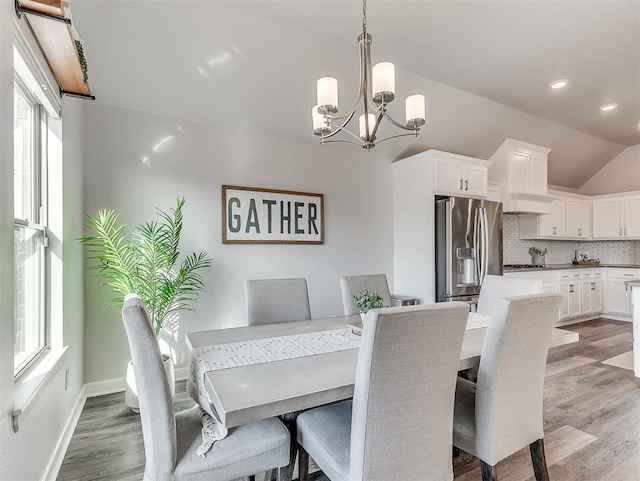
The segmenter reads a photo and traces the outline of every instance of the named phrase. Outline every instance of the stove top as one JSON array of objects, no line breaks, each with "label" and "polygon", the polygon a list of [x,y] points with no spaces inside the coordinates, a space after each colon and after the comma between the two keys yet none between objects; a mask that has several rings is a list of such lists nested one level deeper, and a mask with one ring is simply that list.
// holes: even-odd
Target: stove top
[{"label": "stove top", "polygon": [[539,264],[507,264],[502,266],[504,267],[502,268],[509,269],[518,269],[537,268],[545,268],[545,265]]}]

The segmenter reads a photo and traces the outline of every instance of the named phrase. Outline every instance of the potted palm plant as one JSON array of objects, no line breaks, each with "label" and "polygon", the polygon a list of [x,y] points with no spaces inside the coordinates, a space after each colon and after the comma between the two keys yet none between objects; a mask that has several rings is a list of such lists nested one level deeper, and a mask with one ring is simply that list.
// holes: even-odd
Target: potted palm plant
[{"label": "potted palm plant", "polygon": [[[133,293],[138,294],[146,306],[155,331],[158,337],[167,321],[174,318],[183,310],[194,310],[194,305],[205,286],[199,270],[211,266],[211,261],[205,252],[188,254],[177,267],[180,254],[179,245],[183,223],[182,210],[186,199],[182,197],[177,199],[176,207],[167,212],[158,209],[160,220],[148,222],[136,228],[130,240],[125,239],[126,224],[118,224],[119,215],[111,209],[99,210],[97,218],[87,215],[84,225],[95,234],[78,239],[87,247],[88,259],[94,263],[89,268],[96,271],[102,282],[111,288],[115,296],[107,304],[121,309],[125,295]],[[137,397],[131,362],[127,374],[125,401],[132,409],[137,410]],[[169,355],[164,355],[172,393],[174,388],[173,363]]]}]

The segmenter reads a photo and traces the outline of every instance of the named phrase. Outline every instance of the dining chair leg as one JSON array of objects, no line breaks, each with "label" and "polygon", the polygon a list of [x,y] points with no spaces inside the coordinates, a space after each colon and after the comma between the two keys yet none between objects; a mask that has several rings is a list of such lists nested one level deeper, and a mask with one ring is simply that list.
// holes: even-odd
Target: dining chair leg
[{"label": "dining chair leg", "polygon": [[299,463],[298,467],[299,481],[308,481],[309,467],[309,456],[302,446],[300,446],[299,449],[298,461]]},{"label": "dining chair leg", "polygon": [[455,458],[459,457],[460,455],[460,450],[458,447],[454,446],[452,446],[452,457]]},{"label": "dining chair leg", "polygon": [[485,461],[480,460],[481,471],[482,477],[482,481],[498,481],[496,466],[492,466],[484,462]]},{"label": "dining chair leg", "polygon": [[546,460],[544,448],[544,443],[543,439],[540,439],[530,444],[530,450],[533,467],[536,481],[549,481],[549,475]]}]

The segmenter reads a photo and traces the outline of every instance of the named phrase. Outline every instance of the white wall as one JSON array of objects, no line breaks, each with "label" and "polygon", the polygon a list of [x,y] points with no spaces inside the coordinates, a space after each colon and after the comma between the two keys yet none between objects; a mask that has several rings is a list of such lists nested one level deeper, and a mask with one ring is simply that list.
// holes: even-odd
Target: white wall
[{"label": "white wall", "polygon": [[581,186],[578,192],[582,194],[593,195],[623,192],[635,190],[640,190],[640,144],[628,147],[608,163],[590,179]]},{"label": "white wall", "polygon": [[[388,163],[356,146],[319,145],[313,137],[302,143],[258,133],[247,124],[224,132],[205,126],[119,108],[101,106],[97,103],[88,105],[86,111],[86,148],[84,177],[85,213],[95,215],[100,208],[114,208],[131,228],[154,218],[156,206],[165,210],[174,206],[176,197],[184,195],[187,201],[184,210],[183,253],[205,250],[213,259],[213,267],[203,274],[207,288],[195,313],[183,312],[177,341],[179,366],[187,363],[184,332],[198,330],[245,325],[244,280],[253,278],[307,277],[312,317],[342,313],[339,277],[343,275],[384,272],[392,279],[392,171]],[[325,197],[325,245],[222,245],[221,240],[221,188],[224,184],[324,193]],[[85,382],[94,383],[123,377],[129,351],[119,312],[115,309],[104,310],[104,302],[111,297],[107,288],[99,289],[97,280],[88,273],[85,285]]]},{"label": "white wall", "polygon": [[6,479],[5,474],[9,469],[9,464],[13,462],[12,441],[11,412],[13,408],[13,277],[13,203],[12,199],[13,183],[13,142],[12,138],[13,128],[13,70],[12,31],[13,3],[6,1],[0,3],[0,479]]},{"label": "white wall", "polygon": [[[82,232],[81,140],[82,113],[77,100],[64,101],[63,163],[55,162],[51,169],[51,180],[64,187],[64,193],[51,217],[55,225],[51,232],[52,240],[52,263],[54,275],[59,280],[54,287],[59,294],[52,305],[58,327],[54,334],[56,344],[68,346],[64,363],[50,375],[43,389],[37,392],[37,399],[20,418],[20,428],[17,434],[12,431],[11,415],[14,405],[13,351],[13,141],[13,31],[14,7],[12,2],[0,2],[0,259],[0,430],[0,478],[4,481],[31,481],[38,480],[56,470],[55,463],[61,460],[56,457],[64,448],[64,437],[83,387],[82,354],[83,313],[82,308],[82,252],[74,239]],[[65,370],[69,368],[69,384],[65,391]]]}]

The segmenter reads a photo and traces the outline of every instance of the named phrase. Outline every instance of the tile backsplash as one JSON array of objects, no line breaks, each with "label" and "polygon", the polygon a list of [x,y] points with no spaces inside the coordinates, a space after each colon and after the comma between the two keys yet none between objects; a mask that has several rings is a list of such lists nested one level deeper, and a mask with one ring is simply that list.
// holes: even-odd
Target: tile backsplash
[{"label": "tile backsplash", "polygon": [[518,215],[503,215],[503,255],[505,264],[526,264],[531,263],[531,257],[528,252],[530,247],[547,248],[546,264],[559,264],[570,263],[574,256],[574,251],[578,249],[588,251],[591,258],[599,258],[602,263],[617,264],[640,264],[640,240],[620,241],[571,241],[549,240],[520,240],[518,233]]}]

